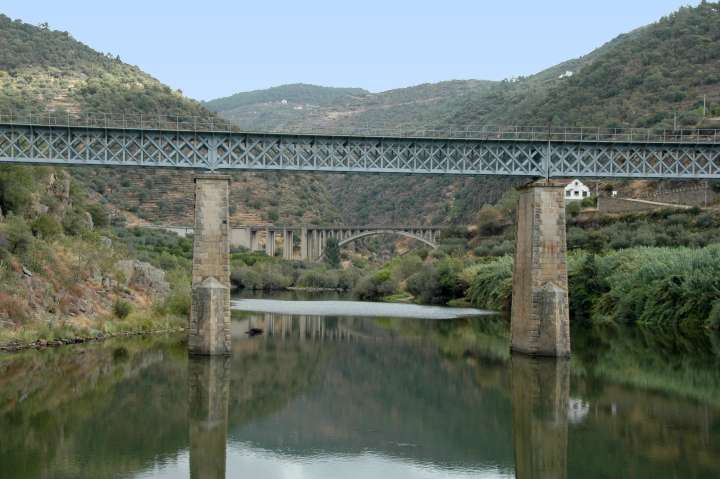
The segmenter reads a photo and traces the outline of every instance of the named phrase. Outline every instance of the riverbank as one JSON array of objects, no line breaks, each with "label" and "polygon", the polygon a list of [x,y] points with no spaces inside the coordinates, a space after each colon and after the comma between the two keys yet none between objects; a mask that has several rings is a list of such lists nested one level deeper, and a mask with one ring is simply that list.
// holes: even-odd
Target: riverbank
[{"label": "riverbank", "polygon": [[16,352],[31,349],[40,349],[51,348],[73,344],[80,344],[92,342],[102,341],[113,338],[126,337],[166,334],[181,333],[185,331],[184,327],[167,329],[128,331],[113,333],[100,333],[94,336],[82,337],[84,336],[76,336],[59,339],[48,340],[42,339],[38,339],[32,342],[24,343],[11,342],[11,343],[0,344],[0,352]]}]

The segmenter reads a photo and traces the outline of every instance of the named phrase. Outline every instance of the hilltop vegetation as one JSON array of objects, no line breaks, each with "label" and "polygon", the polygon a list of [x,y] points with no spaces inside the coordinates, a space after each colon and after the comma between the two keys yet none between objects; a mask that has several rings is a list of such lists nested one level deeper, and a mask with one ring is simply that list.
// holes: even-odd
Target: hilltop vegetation
[{"label": "hilltop vegetation", "polygon": [[[720,113],[720,3],[704,2],[696,7],[684,7],[652,24],[620,36],[585,56],[559,65],[529,77],[500,83],[489,94],[467,103],[448,124],[516,124],[600,126],[672,127],[675,113],[680,126],[717,126]],[[703,94],[708,98],[707,119],[702,116]],[[572,72],[570,76],[562,74]]]},{"label": "hilltop vegetation", "polygon": [[0,14],[0,77],[0,111],[7,113],[12,110],[90,112],[159,112],[163,114],[208,115],[207,111],[199,103],[183,97],[181,92],[172,90],[138,68],[124,63],[117,56],[99,53],[74,39],[69,33],[51,30],[46,25],[36,27]]},{"label": "hilltop vegetation", "polygon": [[[313,96],[304,97],[305,85],[286,85],[258,92],[241,93],[206,103],[212,110],[244,127],[262,126],[279,128],[358,127],[363,126],[465,128],[469,125],[565,125],[592,126],[673,127],[675,112],[680,126],[714,126],[720,122],[720,98],[720,3],[705,2],[696,7],[684,7],[652,24],[622,35],[582,57],[569,60],[527,77],[519,77],[497,82],[468,80],[429,84],[372,94],[337,96],[334,101],[312,109],[313,99],[323,87],[312,87]],[[703,95],[707,97],[707,116],[702,118]],[[294,111],[294,107],[308,104],[309,111]]]},{"label": "hilltop vegetation", "polygon": [[425,84],[377,93],[373,93],[360,89],[341,89],[300,84],[284,85],[264,90],[240,93],[204,103],[208,108],[245,129],[254,130],[268,129],[297,128],[310,131],[320,128],[351,127],[364,128],[413,128],[419,125],[438,125],[444,120],[448,120],[461,105],[478,94],[490,91],[495,82],[489,81],[467,80]]}]

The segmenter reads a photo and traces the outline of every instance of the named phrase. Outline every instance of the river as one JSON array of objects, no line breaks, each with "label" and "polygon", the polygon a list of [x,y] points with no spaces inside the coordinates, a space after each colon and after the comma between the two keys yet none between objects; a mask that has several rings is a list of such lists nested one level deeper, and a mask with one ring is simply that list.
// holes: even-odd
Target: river
[{"label": "river", "polygon": [[[333,293],[306,299],[303,294],[234,299],[232,358],[188,359],[182,335],[151,336],[0,355],[0,478],[295,478],[516,478],[545,477],[602,478],[720,478],[720,342],[715,336],[624,328],[573,328],[573,358],[569,361],[542,360],[509,355],[507,322],[482,311],[381,304],[347,303]],[[264,330],[253,338],[244,333],[251,327]]]}]

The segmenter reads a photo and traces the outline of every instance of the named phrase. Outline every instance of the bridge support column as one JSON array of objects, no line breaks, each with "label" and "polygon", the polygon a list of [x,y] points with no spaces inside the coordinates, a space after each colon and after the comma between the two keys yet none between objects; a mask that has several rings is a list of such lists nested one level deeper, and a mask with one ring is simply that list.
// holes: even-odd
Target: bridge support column
[{"label": "bridge support column", "polygon": [[270,229],[266,229],[266,240],[265,251],[267,256],[273,257],[275,254],[275,231]]},{"label": "bridge support column", "polygon": [[229,216],[228,201],[230,177],[221,175],[203,175],[195,178],[195,221],[193,245],[192,290],[191,311],[188,330],[188,348],[190,354],[207,355],[231,354],[230,319],[229,242]]},{"label": "bridge support column", "polygon": [[319,245],[318,258],[322,258],[324,252],[327,239],[326,236],[326,230],[322,230],[319,232],[320,236],[319,241]]},{"label": "bridge support column", "polygon": [[308,257],[309,261],[315,261],[317,258],[318,233],[316,229],[312,229],[314,230],[310,230],[309,236]]},{"label": "bridge support column", "polygon": [[283,247],[283,258],[287,260],[292,260],[294,251],[294,235],[292,230],[284,230]]},{"label": "bridge support column", "polygon": [[258,231],[251,229],[250,230],[250,249],[251,251],[255,251],[259,250]]},{"label": "bridge support column", "polygon": [[300,260],[308,260],[308,230],[306,227],[302,227],[300,231]]},{"label": "bridge support column", "polygon": [[513,278],[511,321],[511,350],[531,355],[565,357],[570,355],[569,311],[566,254],[565,207],[563,186],[542,181],[530,184],[520,190],[517,213],[516,244]]}]

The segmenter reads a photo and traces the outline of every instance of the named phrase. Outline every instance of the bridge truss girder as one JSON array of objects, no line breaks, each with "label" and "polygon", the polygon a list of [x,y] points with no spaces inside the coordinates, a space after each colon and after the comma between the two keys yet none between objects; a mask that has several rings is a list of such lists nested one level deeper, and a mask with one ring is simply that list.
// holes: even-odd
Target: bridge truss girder
[{"label": "bridge truss girder", "polygon": [[709,178],[720,178],[720,145],[713,143],[570,142],[561,141],[491,140],[389,138],[177,131],[10,125],[0,125],[0,162],[48,164],[186,168],[213,170],[266,170],[493,175],[509,175],[537,177]]}]

